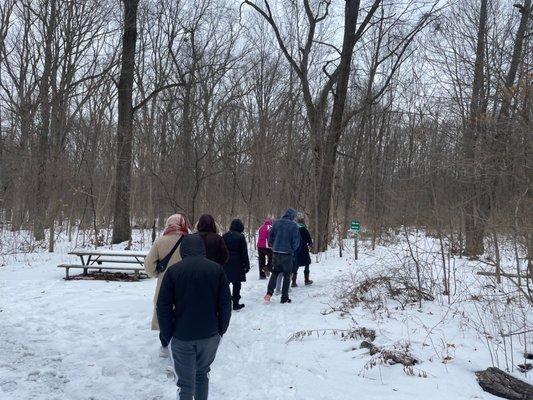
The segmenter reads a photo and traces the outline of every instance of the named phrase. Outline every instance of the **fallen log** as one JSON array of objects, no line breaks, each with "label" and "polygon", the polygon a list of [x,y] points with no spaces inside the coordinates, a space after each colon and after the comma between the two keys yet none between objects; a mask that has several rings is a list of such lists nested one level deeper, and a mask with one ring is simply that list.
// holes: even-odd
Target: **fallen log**
[{"label": "fallen log", "polygon": [[499,369],[494,367],[491,367],[483,371],[476,372],[476,376],[479,384],[483,390],[496,396],[512,400],[533,400],[533,386],[510,375]]}]

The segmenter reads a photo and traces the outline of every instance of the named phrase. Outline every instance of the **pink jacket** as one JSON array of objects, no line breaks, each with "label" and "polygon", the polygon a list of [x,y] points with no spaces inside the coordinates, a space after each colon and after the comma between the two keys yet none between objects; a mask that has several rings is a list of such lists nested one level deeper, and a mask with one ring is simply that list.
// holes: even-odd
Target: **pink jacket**
[{"label": "pink jacket", "polygon": [[259,229],[259,233],[258,237],[257,248],[268,248],[268,235],[269,231],[272,226],[272,222],[270,219],[266,219],[263,224]]}]

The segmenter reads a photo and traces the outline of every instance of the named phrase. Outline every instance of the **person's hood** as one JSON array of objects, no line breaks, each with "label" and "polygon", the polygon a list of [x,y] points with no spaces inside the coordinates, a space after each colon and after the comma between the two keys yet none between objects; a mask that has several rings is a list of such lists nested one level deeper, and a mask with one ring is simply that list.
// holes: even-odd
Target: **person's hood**
[{"label": "person's hood", "polygon": [[180,247],[180,254],[183,259],[187,257],[194,256],[201,256],[206,257],[206,252],[204,240],[197,234],[184,235]]},{"label": "person's hood", "polygon": [[231,231],[235,231],[241,233],[244,231],[244,226],[243,222],[239,219],[235,219],[231,222],[230,229]]},{"label": "person's hood", "polygon": [[296,218],[297,214],[296,210],[295,210],[291,208],[287,208],[284,213],[283,218],[284,218],[288,219],[293,220]]}]

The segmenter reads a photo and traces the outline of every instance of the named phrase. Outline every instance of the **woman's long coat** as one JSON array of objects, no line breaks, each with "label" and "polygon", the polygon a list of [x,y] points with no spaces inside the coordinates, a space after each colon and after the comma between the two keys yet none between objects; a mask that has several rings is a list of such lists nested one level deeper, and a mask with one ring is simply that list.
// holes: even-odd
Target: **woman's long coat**
[{"label": "woman's long coat", "polygon": [[311,264],[311,260],[309,250],[309,248],[312,244],[312,239],[310,234],[306,226],[302,224],[299,224],[300,239],[300,243],[299,247],[297,251],[297,266],[306,266]]},{"label": "woman's long coat", "polygon": [[[151,325],[151,330],[159,330],[155,305],[157,301],[162,280],[166,271],[162,273],[158,273],[156,270],[157,261],[162,259],[168,255],[176,243],[182,235],[181,233],[177,232],[175,233],[161,236],[155,240],[148,254],[145,259],[144,266],[146,273],[151,277],[156,277],[157,279],[156,287],[153,301],[154,303],[154,308]],[[179,246],[172,256],[167,266],[167,269],[181,260],[180,251]]]},{"label": "woman's long coat", "polygon": [[250,269],[250,265],[246,240],[244,235],[241,233],[244,228],[240,222],[240,224],[234,221],[231,226],[231,230],[223,235],[224,241],[229,252],[229,258],[223,267],[229,282],[246,282],[246,274]]},{"label": "woman's long coat", "polygon": [[204,241],[205,246],[206,250],[206,258],[219,264],[224,265],[227,261],[229,256],[227,248],[222,237],[216,233],[212,232],[198,232]]}]

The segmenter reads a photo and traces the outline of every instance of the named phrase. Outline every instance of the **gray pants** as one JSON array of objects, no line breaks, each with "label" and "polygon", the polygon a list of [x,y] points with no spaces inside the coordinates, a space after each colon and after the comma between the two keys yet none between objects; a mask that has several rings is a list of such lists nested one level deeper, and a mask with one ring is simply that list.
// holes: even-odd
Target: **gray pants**
[{"label": "gray pants", "polygon": [[176,374],[180,400],[198,400],[208,400],[209,382],[208,374],[210,370],[210,366],[214,360],[221,338],[218,334],[210,338],[190,341],[183,341],[173,338],[171,342],[172,357]]},{"label": "gray pants", "polygon": [[279,274],[276,282],[275,291],[277,292],[281,292],[282,288],[283,275],[281,274]]},{"label": "gray pants", "polygon": [[274,252],[273,257],[272,271],[268,285],[267,293],[271,295],[273,294],[275,289],[278,277],[281,274],[283,277],[282,291],[282,295],[281,300],[286,301],[289,297],[290,276],[293,266],[293,254],[283,254]]}]

